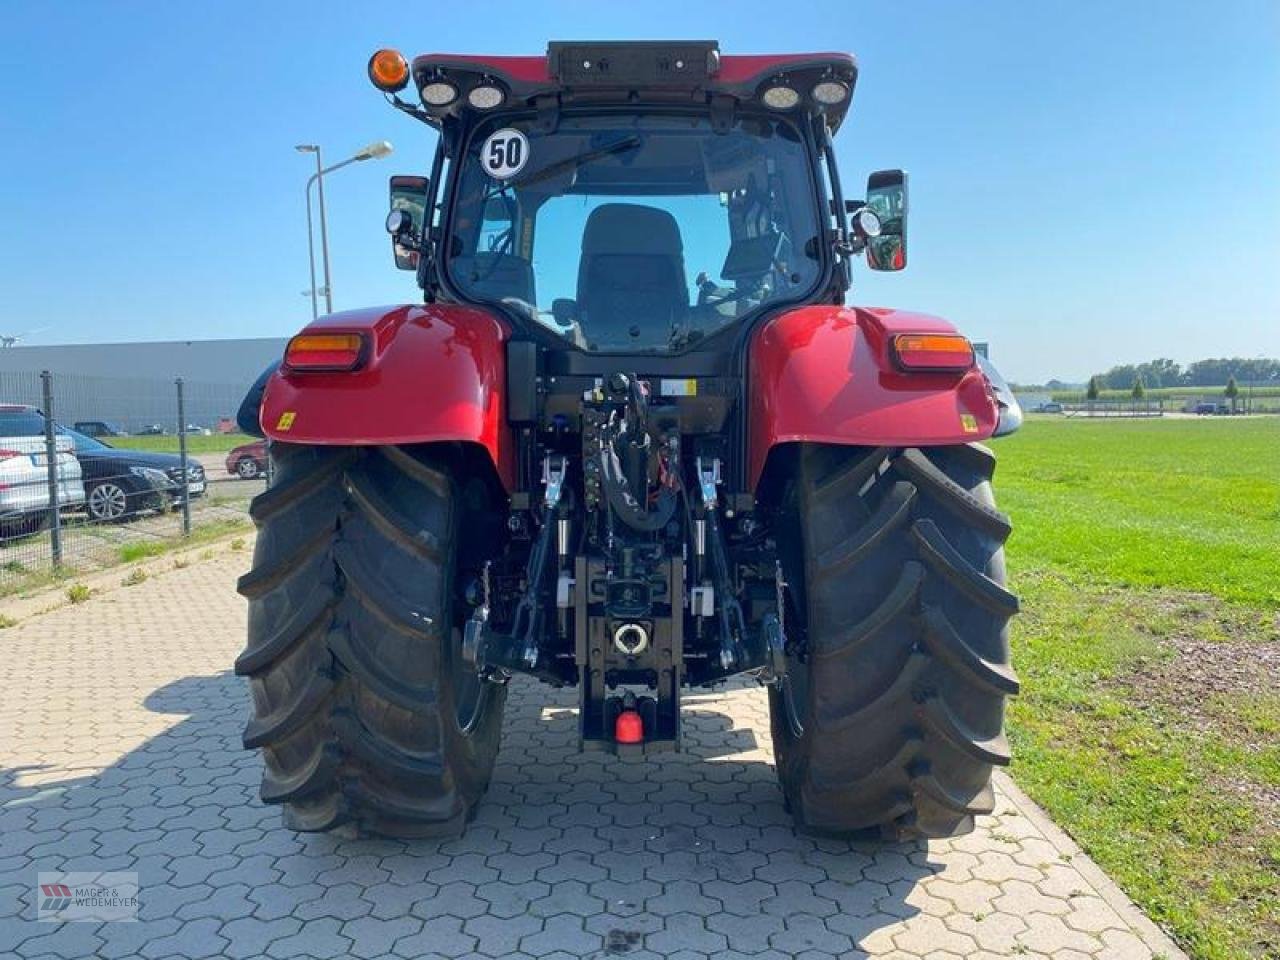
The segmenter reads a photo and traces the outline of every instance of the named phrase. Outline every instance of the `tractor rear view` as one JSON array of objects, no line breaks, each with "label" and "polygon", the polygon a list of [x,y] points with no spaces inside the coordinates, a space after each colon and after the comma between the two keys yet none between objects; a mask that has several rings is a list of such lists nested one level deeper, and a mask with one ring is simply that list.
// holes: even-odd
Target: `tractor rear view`
[{"label": "tractor rear view", "polygon": [[391,105],[439,132],[429,175],[392,177],[389,228],[397,267],[416,272],[422,303],[327,315],[296,336],[247,408],[269,441],[275,482],[251,507],[259,532],[253,568],[239,586],[250,602],[249,641],[235,668],[249,679],[254,703],[244,745],[263,750],[263,800],[282,803],[289,828],[318,831],[349,822],[371,832],[408,837],[459,832],[481,802],[498,750],[507,685],[516,673],[579,690],[581,748],[641,754],[681,748],[681,691],[748,675],[768,686],[779,783],[799,828],[833,835],[955,836],[992,808],[991,766],[1008,762],[1003,705],[1019,686],[1009,664],[1006,624],[1018,605],[1004,585],[1003,545],[1010,525],[992,499],[993,454],[976,442],[1015,429],[1021,414],[1000,377],[945,320],[900,311],[843,306],[855,262],[900,271],[907,260],[907,175],[898,169],[871,174],[865,199],[843,197],[832,145],[853,93],[857,68],[849,55],[722,56],[714,42],[582,43],[552,43],[541,57],[374,54],[368,72]]}]

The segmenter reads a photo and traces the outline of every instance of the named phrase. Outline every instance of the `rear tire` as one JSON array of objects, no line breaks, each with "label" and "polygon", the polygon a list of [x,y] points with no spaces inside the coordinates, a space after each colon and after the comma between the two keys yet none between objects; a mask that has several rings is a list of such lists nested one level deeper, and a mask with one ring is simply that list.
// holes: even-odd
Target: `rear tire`
[{"label": "rear tire", "polygon": [[1019,604],[1005,588],[1003,544],[1010,530],[1007,518],[995,508],[990,485],[995,455],[979,445],[889,451],[805,445],[799,449],[784,514],[782,550],[792,606],[787,681],[771,693],[771,715],[778,774],[791,812],[799,828],[820,834],[945,837],[970,832],[974,816],[992,811],[991,770],[1010,759],[1003,729],[1004,700],[1019,689],[1010,665],[1006,623]]},{"label": "rear tire", "polygon": [[460,661],[460,606],[453,597],[460,530],[473,508],[487,509],[483,482],[460,483],[442,455],[401,448],[326,448],[273,444],[275,483],[252,502],[251,513],[259,530],[252,571],[240,579],[239,591],[249,599],[249,644],[236,663],[236,672],[249,677],[254,709],[244,735],[245,748],[261,748],[265,767],[261,791],[263,801],[284,804],[284,824],[294,830],[321,831],[349,822],[370,833],[404,837],[460,834],[487,786],[499,744],[506,687],[481,680]]},{"label": "rear tire", "polygon": [[0,519],[0,541],[17,540],[36,535],[45,529],[51,523],[50,512],[47,508],[39,511]]}]

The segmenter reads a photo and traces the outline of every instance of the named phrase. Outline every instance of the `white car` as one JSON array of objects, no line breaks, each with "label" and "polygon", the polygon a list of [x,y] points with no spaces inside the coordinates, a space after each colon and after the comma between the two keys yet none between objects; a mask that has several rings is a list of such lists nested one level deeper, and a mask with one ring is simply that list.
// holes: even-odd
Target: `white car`
[{"label": "white car", "polygon": [[[39,409],[28,405],[0,404],[0,540],[23,536],[36,532],[48,523],[50,502],[44,417]],[[59,508],[81,507],[86,502],[81,466],[75,454],[72,438],[59,434],[55,438],[57,497]]]}]

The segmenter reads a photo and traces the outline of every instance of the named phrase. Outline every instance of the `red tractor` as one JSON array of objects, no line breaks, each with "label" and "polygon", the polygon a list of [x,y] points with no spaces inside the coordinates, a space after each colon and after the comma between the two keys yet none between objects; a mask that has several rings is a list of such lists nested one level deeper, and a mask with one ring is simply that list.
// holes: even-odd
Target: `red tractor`
[{"label": "red tractor", "polygon": [[907,174],[895,169],[871,174],[865,201],[844,199],[832,144],[856,84],[855,60],[841,53],[723,56],[714,42],[621,43],[568,42],[533,57],[374,54],[368,73],[390,104],[439,133],[429,177],[392,177],[389,228],[397,267],[415,272],[424,302],[335,313],[306,327],[246,401],[247,425],[269,439],[275,481],[251,506],[259,531],[252,570],[239,583],[249,602],[249,643],[235,667],[252,685],[253,713],[243,743],[264,753],[263,800],[282,803],[289,828],[318,831],[346,822],[373,833],[410,836],[460,832],[482,799],[498,750],[507,685],[516,673],[579,690],[582,749],[644,753],[681,747],[681,691],[748,675],[768,686],[779,780],[798,827],[830,835],[951,836],[992,808],[991,766],[1009,761],[1002,714],[1018,683],[1010,667],[1006,623],[1019,605],[1006,587],[1002,546],[1011,528],[991,496],[994,455],[976,442],[1017,428],[1021,413],[1001,378],[946,321],[914,313],[844,305],[855,259],[889,272],[906,266]]}]

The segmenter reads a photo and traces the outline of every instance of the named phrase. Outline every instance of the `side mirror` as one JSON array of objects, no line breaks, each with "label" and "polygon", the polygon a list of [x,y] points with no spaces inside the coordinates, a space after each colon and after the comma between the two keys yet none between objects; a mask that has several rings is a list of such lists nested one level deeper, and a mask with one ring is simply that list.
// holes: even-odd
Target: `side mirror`
[{"label": "side mirror", "polygon": [[873,211],[880,220],[879,235],[867,238],[866,252],[868,267],[878,271],[897,271],[906,268],[907,257],[908,176],[904,170],[884,170],[875,172],[868,177],[866,207]]},{"label": "side mirror", "polygon": [[426,207],[429,182],[426,177],[397,175],[390,178],[390,210],[386,225],[391,237],[396,268],[403,270],[415,270],[418,266],[420,246],[426,222]]}]

